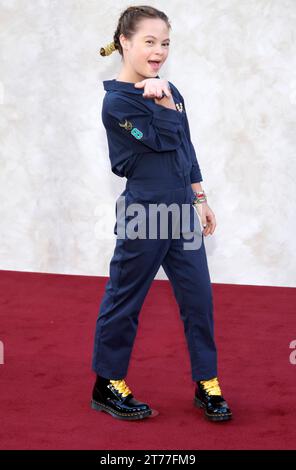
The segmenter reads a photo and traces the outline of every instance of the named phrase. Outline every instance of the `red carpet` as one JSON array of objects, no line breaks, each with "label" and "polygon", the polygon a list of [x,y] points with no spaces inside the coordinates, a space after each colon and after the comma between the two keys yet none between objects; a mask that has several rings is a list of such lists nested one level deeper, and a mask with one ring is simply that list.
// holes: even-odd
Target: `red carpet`
[{"label": "red carpet", "polygon": [[94,376],[91,370],[91,359],[95,322],[106,279],[94,277],[1,271],[1,316],[0,339],[4,344],[4,364],[0,365],[1,383],[1,422],[0,435],[1,449],[235,449],[295,449],[296,435],[295,379],[296,367],[289,362],[290,342],[296,338],[296,289],[213,284],[216,334],[220,383],[234,414],[233,422],[211,423],[205,420],[201,411],[193,406],[194,385],[191,379],[189,359],[182,324],[169,282],[155,280],[149,292],[140,315],[140,323],[127,378],[127,382],[137,398],[146,401],[160,413],[157,417],[135,422],[120,421],[104,413],[95,412],[89,405]]}]

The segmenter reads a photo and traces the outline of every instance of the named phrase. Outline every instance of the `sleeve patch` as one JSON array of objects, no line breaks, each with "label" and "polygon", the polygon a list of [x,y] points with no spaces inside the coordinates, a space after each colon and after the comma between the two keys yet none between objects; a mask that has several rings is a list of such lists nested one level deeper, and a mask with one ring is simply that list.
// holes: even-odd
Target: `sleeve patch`
[{"label": "sleeve patch", "polygon": [[122,127],[128,131],[131,131],[131,133],[135,138],[139,140],[140,139],[143,137],[143,133],[138,129],[135,127],[133,127],[133,125],[130,121],[126,120],[125,121],[124,123],[119,122],[119,126]]}]

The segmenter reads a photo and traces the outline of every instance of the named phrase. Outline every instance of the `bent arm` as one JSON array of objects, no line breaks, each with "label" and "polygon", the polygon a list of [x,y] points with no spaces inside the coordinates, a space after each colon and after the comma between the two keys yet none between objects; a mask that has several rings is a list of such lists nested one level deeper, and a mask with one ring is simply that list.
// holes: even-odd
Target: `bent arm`
[{"label": "bent arm", "polygon": [[[156,106],[153,111],[143,104],[131,98],[113,93],[103,102],[102,118],[105,127],[115,131],[114,136],[122,138],[127,146],[132,146],[133,150],[140,152],[149,152],[153,151],[160,152],[172,151],[178,148],[182,143],[184,129],[182,123],[182,117],[179,112],[169,107],[165,106]],[[167,103],[161,99],[167,106]]]}]

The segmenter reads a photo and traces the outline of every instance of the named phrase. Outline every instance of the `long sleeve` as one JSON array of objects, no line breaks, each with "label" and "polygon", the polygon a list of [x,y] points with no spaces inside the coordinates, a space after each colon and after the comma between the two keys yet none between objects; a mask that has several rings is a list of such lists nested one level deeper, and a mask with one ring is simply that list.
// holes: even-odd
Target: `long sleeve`
[{"label": "long sleeve", "polygon": [[[187,114],[185,111],[185,129],[187,137],[189,144],[190,151],[192,163],[192,167],[190,175],[191,181],[191,183],[194,183],[203,181],[201,172],[197,158],[194,146],[192,143],[191,138],[189,124],[187,116]],[[184,100],[181,94],[179,93],[182,102],[185,109],[185,105]]]},{"label": "long sleeve", "polygon": [[176,150],[182,144],[183,134],[182,118],[178,111],[159,105],[155,106],[153,110],[136,100],[116,93],[112,93],[104,100],[102,112],[102,119],[106,129],[110,131],[110,136],[116,141],[126,146],[135,152],[142,153],[154,151],[159,152],[164,152]]}]

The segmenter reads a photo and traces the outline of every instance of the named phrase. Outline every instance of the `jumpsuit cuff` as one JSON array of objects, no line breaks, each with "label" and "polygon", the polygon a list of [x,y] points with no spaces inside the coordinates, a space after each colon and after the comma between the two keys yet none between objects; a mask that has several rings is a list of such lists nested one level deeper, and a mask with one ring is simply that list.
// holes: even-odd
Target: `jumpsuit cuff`
[{"label": "jumpsuit cuff", "polygon": [[197,183],[202,181],[202,175],[199,166],[195,164],[194,163],[191,170],[190,177],[191,183]]}]

